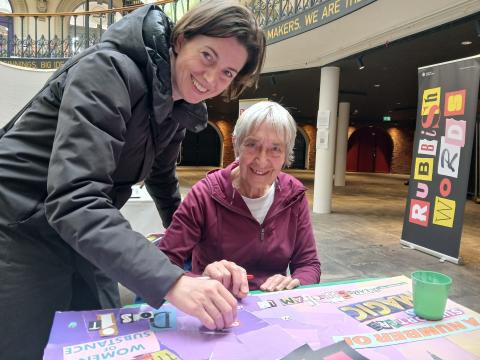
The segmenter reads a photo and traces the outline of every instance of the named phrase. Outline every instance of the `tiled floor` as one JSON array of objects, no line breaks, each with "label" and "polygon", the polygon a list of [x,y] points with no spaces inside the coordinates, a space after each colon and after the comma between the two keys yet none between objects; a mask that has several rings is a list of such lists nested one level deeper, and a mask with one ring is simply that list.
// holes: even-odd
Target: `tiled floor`
[{"label": "tiled floor", "polygon": [[[311,214],[320,258],[322,265],[322,282],[368,277],[388,277],[402,274],[407,275],[418,269],[438,271],[445,273],[453,278],[451,293],[451,299],[480,312],[480,205],[468,200],[465,209],[465,219],[461,244],[461,256],[464,261],[463,266],[441,261],[437,258],[421,252],[402,247],[399,242],[401,236],[406,195],[409,188],[403,184],[407,176],[383,174],[365,174],[349,173],[346,178],[346,186],[334,188],[332,203],[332,213],[323,215]],[[178,168],[182,194],[186,193],[192,185],[204,175],[208,168],[186,168]],[[311,204],[313,193],[313,171],[289,171],[302,181],[308,189],[307,195]]]}]

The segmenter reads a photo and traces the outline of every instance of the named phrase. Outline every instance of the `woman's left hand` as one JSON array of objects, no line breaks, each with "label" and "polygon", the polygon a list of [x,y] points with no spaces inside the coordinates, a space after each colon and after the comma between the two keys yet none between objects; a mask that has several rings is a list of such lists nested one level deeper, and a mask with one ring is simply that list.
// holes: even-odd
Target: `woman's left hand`
[{"label": "woman's left hand", "polygon": [[294,288],[300,285],[300,281],[289,276],[285,276],[280,274],[277,274],[270,277],[260,286],[260,290],[267,291],[272,291],[289,290]]}]

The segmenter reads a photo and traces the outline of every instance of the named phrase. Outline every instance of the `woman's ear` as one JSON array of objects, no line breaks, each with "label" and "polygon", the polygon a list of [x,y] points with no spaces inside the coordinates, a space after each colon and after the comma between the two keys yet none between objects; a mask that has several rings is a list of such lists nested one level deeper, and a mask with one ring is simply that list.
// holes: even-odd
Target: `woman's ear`
[{"label": "woman's ear", "polygon": [[234,154],[237,159],[238,157],[238,150],[236,144],[237,146],[236,141],[236,137],[232,135],[232,142],[234,150]]},{"label": "woman's ear", "polygon": [[186,41],[184,35],[182,34],[180,34],[177,38],[174,45],[174,53],[177,54],[179,53],[185,42]]}]

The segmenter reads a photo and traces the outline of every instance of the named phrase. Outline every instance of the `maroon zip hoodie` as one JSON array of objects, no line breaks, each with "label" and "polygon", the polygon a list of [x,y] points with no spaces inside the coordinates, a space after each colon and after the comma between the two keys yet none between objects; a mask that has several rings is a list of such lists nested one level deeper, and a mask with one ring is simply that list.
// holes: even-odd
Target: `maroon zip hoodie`
[{"label": "maroon zip hoodie", "polygon": [[192,272],[200,275],[208,264],[225,259],[233,262],[246,269],[248,274],[253,274],[255,278],[249,282],[250,290],[258,289],[273,274],[285,274],[288,266],[292,277],[300,280],[301,285],[319,283],[321,273],[304,186],[295,178],[281,171],[275,182],[275,195],[273,203],[262,225],[253,217],[240,194],[232,185],[230,174],[233,169],[238,166],[238,162],[234,162],[226,168],[209,172],[206,177],[194,185],[174,215],[171,225],[167,229],[159,247],[175,264],[182,266],[186,258],[192,253]]}]

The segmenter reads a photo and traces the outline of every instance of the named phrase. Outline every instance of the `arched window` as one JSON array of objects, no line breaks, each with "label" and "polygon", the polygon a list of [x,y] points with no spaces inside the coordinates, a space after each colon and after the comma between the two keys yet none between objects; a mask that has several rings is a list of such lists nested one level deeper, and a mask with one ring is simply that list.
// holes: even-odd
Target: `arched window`
[{"label": "arched window", "polygon": [[[100,36],[108,29],[108,16],[106,13],[100,14],[91,15],[87,17],[82,15],[78,16],[71,16],[69,23],[69,35],[71,39],[71,44],[73,52],[75,54],[78,50],[87,48],[92,45],[99,42]],[[88,2],[88,11],[97,11],[108,10],[108,6],[106,2],[102,2],[102,0]],[[83,3],[74,9],[74,12],[83,12],[87,11],[86,3]],[[113,22],[119,21],[123,16],[119,13],[115,13]],[[86,39],[86,31],[87,21],[89,30],[88,33],[89,39]]]},{"label": "arched window", "polygon": [[[108,27],[108,14],[96,14],[87,16],[81,15],[75,16],[71,16],[68,22],[69,27],[68,32],[69,39],[68,42],[68,53],[71,55],[75,54],[82,50],[87,48],[92,45],[98,43],[103,33]],[[159,5],[167,15],[174,21],[180,19],[189,9],[201,1],[199,0],[179,0],[177,1]],[[89,1],[88,4],[83,3],[78,6],[72,11],[78,13],[87,11],[97,11],[108,10],[108,6],[106,0],[98,0],[94,1]],[[114,16],[113,22],[119,21],[122,17],[122,13],[116,12]],[[143,0],[142,3],[152,3],[152,0]],[[128,2],[123,1],[128,6]]]},{"label": "arched window", "polygon": [[[103,14],[101,15],[93,15],[89,16],[89,29],[97,29],[101,28],[104,32],[108,26],[107,14]],[[108,10],[108,6],[106,2],[98,1],[89,1],[89,11],[99,11]],[[76,23],[77,27],[85,27],[86,22],[86,18],[83,16],[78,16]],[[87,4],[83,3],[74,9],[74,12],[83,12],[87,11],[86,9],[86,5]],[[121,19],[122,15],[116,12],[114,22],[115,22]],[[70,17],[70,24],[72,27],[75,23],[74,17]]]}]

